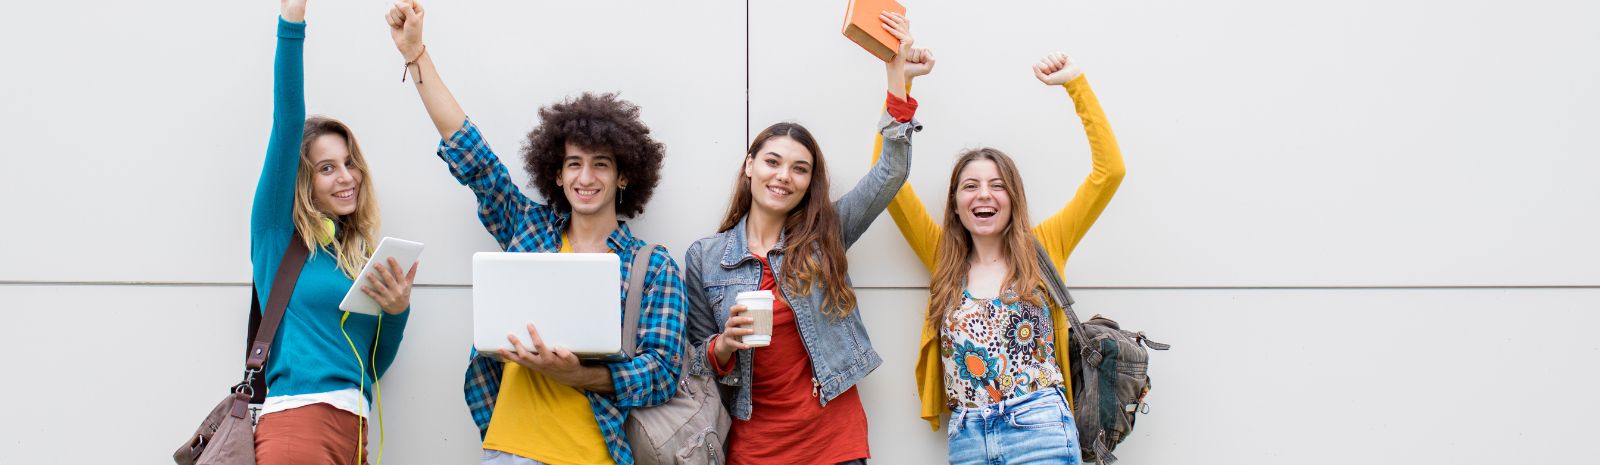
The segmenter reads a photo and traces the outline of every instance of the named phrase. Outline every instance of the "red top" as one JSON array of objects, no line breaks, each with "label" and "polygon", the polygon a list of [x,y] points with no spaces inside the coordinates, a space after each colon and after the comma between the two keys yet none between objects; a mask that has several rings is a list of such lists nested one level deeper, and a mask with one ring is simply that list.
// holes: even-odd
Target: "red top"
[{"label": "red top", "polygon": [[[770,346],[752,349],[758,357],[753,365],[752,412],[749,420],[733,422],[728,440],[728,464],[832,464],[870,457],[865,413],[856,388],[852,386],[823,407],[815,393],[813,368],[797,328],[793,311],[776,289],[776,283],[766,258],[756,256],[762,266],[761,290],[773,290],[777,298],[774,302],[773,332]],[[732,366],[719,366],[717,372],[732,372]]]}]

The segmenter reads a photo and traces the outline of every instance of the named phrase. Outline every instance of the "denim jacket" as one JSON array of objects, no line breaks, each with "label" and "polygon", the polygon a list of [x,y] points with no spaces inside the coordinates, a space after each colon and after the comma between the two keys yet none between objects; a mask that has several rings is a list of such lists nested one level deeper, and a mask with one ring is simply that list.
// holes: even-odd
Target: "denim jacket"
[{"label": "denim jacket", "polygon": [[[696,241],[686,251],[684,283],[689,307],[687,335],[694,346],[687,369],[691,373],[716,377],[713,360],[707,360],[708,345],[724,326],[737,293],[758,289],[762,275],[761,264],[752,255],[747,243],[745,222],[742,218],[735,227]],[[842,319],[822,314],[825,292],[820,281],[804,296],[790,289],[783,289],[779,279],[779,291],[795,313],[795,321],[814,372],[813,382],[822,406],[854,385],[881,364],[881,358],[872,347],[857,307]],[[859,238],[886,207],[908,178],[911,154],[911,133],[922,128],[916,121],[902,123],[884,113],[879,125],[884,142],[881,158],[849,192],[833,203],[840,220],[843,245],[848,248]],[[752,408],[751,396],[753,353],[749,350],[739,350],[735,371],[717,380],[725,386],[723,400],[734,417],[743,420],[749,419]],[[783,253],[786,237],[782,233],[767,257],[774,276],[780,276],[784,261]],[[737,396],[726,395],[736,389]]]}]

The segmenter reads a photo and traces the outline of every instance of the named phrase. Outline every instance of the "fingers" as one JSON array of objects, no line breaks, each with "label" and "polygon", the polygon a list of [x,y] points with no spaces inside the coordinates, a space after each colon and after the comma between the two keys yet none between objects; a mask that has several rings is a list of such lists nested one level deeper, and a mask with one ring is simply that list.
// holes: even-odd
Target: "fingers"
[{"label": "fingers", "polygon": [[404,277],[401,274],[401,269],[400,265],[396,259],[390,256],[387,261],[388,266],[383,268],[387,273],[388,277],[390,278],[389,282],[395,285],[397,285],[405,281]]},{"label": "fingers", "polygon": [[409,285],[413,284],[415,279],[416,274],[420,261],[413,263],[406,275],[406,283]]},{"label": "fingers", "polygon": [[747,311],[748,307],[741,304],[736,304],[729,308],[730,316],[736,316]]},{"label": "fingers", "polygon": [[752,317],[732,317],[726,322],[723,334],[731,334],[741,332],[748,334],[753,330],[741,327],[744,325],[753,325],[754,321]]},{"label": "fingers", "polygon": [[409,2],[402,2],[401,5],[403,6],[402,11],[404,15],[404,19],[409,22],[420,17],[422,12],[420,4],[419,4],[414,1]]},{"label": "fingers", "polygon": [[909,20],[904,16],[894,12],[886,11],[879,14],[884,29],[897,39],[902,42],[902,50],[910,44],[913,40],[911,32],[911,26]]},{"label": "fingers", "polygon": [[527,331],[532,342],[534,351],[543,354],[546,350],[545,344],[534,325],[530,322],[527,326]]},{"label": "fingers", "polygon": [[568,365],[576,365],[580,363],[579,358],[569,350],[564,347],[553,347],[551,350],[552,353],[560,363]]},{"label": "fingers", "polygon": [[384,272],[382,264],[375,264],[373,272],[368,275],[368,285],[381,294],[388,294],[393,283],[388,280],[388,274]]},{"label": "fingers", "polygon": [[387,21],[392,28],[399,29],[403,27],[405,16],[405,14],[402,10],[404,3],[397,2],[390,8],[386,17]]},{"label": "fingers", "polygon": [[[529,351],[527,347],[523,345],[521,341],[513,334],[508,333],[507,340],[511,343],[512,347],[510,353],[516,360],[527,360],[531,361],[535,353]],[[502,349],[500,350],[504,351],[507,349]]]}]

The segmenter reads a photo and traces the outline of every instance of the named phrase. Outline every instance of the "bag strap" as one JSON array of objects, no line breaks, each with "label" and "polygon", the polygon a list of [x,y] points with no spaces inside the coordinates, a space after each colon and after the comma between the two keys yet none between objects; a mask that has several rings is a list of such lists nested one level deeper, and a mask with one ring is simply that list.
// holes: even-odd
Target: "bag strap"
[{"label": "bag strap", "polygon": [[[1061,308],[1066,315],[1070,324],[1069,334],[1087,357],[1093,357],[1091,363],[1097,363],[1100,356],[1098,352],[1091,350],[1081,331],[1081,324],[1071,305],[1075,303],[1070,294],[1052,260],[1044,246],[1035,238],[1034,242],[1042,274],[1045,274],[1046,287],[1052,298]],[[1151,340],[1141,332],[1137,332],[1137,341],[1154,350],[1168,350],[1171,346]]]},{"label": "bag strap", "polygon": [[1086,356],[1090,354],[1098,355],[1098,351],[1093,350],[1084,337],[1081,324],[1073,308],[1074,301],[1065,285],[1048,252],[1042,244],[1035,238],[1034,243],[1041,272],[1045,277],[1046,290],[1064,313],[1069,321],[1070,326],[1069,335]]},{"label": "bag strap", "polygon": [[[297,233],[290,236],[288,247],[284,253],[273,281],[272,292],[268,299],[264,314],[258,317],[255,308],[259,302],[257,297],[253,297],[251,342],[247,354],[246,365],[247,379],[260,372],[264,366],[269,354],[271,345],[283,317],[289,299],[292,294],[309,253],[308,249]],[[255,323],[259,317],[259,325]]]},{"label": "bag strap", "polygon": [[661,245],[652,243],[644,246],[635,251],[634,258],[630,265],[629,283],[624,308],[624,317],[622,339],[623,352],[631,356],[636,354],[637,334],[645,277],[648,272],[649,262],[655,251]]}]

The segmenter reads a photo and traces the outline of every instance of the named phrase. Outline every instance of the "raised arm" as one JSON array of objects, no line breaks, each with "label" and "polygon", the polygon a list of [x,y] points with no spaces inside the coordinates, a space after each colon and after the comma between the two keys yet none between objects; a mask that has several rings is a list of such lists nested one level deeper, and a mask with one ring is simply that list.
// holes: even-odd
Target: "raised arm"
[{"label": "raised arm", "polygon": [[1109,203],[1123,180],[1125,171],[1122,155],[1105,115],[1080,68],[1063,53],[1058,52],[1045,56],[1034,68],[1035,76],[1046,85],[1063,86],[1074,103],[1088,139],[1092,157],[1092,170],[1071,199],[1064,208],[1034,228],[1034,232],[1044,245],[1058,269],[1063,267],[1068,257]]},{"label": "raised arm", "polygon": [[[941,227],[931,218],[909,183],[903,182],[888,204],[887,209],[905,239],[929,271],[933,271],[935,250]],[[904,54],[907,58],[906,63],[900,66],[903,72],[898,74],[895,69],[897,65],[892,61],[888,64],[889,92],[900,97],[909,103],[915,101],[908,98],[912,78],[930,72],[934,64],[933,55],[925,50],[911,49]],[[902,40],[903,47],[910,37],[908,23],[902,32],[897,20],[904,20],[901,16],[886,12],[882,15],[885,29]],[[884,127],[875,136],[872,160],[875,165],[886,151],[895,147],[891,140],[886,143]],[[886,106],[890,110],[894,109],[895,99],[891,98]],[[897,75],[905,77],[897,81]]]},{"label": "raised arm", "polygon": [[509,247],[519,233],[529,226],[528,221],[541,222],[555,221],[556,216],[552,210],[528,198],[510,176],[508,170],[494,153],[439,77],[422,39],[425,13],[421,5],[413,1],[397,3],[386,16],[392,39],[406,63],[406,72],[412,75],[419,95],[441,139],[437,155],[446,162],[457,181],[473,190],[478,202],[479,220],[502,248]]},{"label": "raised arm", "polygon": [[304,95],[303,48],[305,33],[305,0],[285,0],[280,2],[280,17],[277,28],[277,40],[274,68],[274,106],[273,121],[264,164],[257,185],[252,207],[251,229],[253,241],[266,241],[276,247],[282,247],[293,228],[292,216],[295,187],[306,111]]},{"label": "raised arm", "polygon": [[904,185],[909,173],[912,151],[911,134],[921,129],[921,125],[913,120],[918,103],[907,94],[913,78],[930,73],[934,65],[933,55],[925,49],[915,48],[909,20],[896,13],[884,12],[880,14],[883,28],[900,40],[900,47],[895,56],[885,64],[887,94],[884,114],[880,119],[878,130],[878,142],[874,151],[872,168],[847,194],[834,203],[840,219],[843,234],[842,239],[846,247],[851,246],[891,202],[899,188]]},{"label": "raised arm", "polygon": [[466,116],[461,107],[440,78],[423,41],[422,36],[425,13],[421,4],[415,1],[400,2],[392,7],[386,17],[392,37],[398,50],[405,61],[406,73],[410,74],[420,97],[441,138],[448,138],[462,128]]}]

